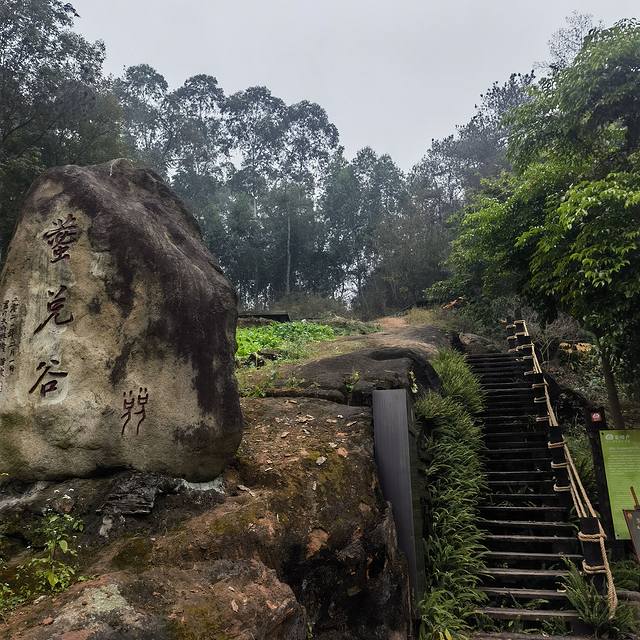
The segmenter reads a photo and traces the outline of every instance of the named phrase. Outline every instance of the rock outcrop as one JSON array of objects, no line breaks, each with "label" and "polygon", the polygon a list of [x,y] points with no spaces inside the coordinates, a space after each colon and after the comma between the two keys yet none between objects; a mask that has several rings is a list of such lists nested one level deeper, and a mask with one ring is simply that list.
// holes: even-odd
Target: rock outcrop
[{"label": "rock outcrop", "polygon": [[373,434],[370,409],[305,398],[243,398],[246,432],[238,455],[214,483],[193,484],[148,473],[124,472],[108,477],[21,486],[15,483],[0,487],[0,517],[6,526],[0,556],[16,558],[0,576],[0,580],[16,588],[15,567],[25,544],[38,545],[37,530],[43,512],[53,508],[82,519],[86,528],[72,543],[83,545],[77,558],[79,573],[96,578],[19,610],[0,625],[0,638],[12,638],[19,631],[24,640],[100,640],[104,638],[163,639],[227,638],[265,640],[305,640],[309,635],[320,640],[405,640],[409,630],[409,590],[405,556],[398,550],[391,508],[382,498],[373,457]]},{"label": "rock outcrop", "polygon": [[234,290],[203,243],[198,223],[157,175],[121,160],[99,166],[54,168],[41,175],[28,192],[0,281],[0,470],[17,479],[36,480],[86,476],[124,468],[159,472],[196,481],[210,480],[218,475],[234,454],[241,439],[242,423],[234,371],[236,300]]}]

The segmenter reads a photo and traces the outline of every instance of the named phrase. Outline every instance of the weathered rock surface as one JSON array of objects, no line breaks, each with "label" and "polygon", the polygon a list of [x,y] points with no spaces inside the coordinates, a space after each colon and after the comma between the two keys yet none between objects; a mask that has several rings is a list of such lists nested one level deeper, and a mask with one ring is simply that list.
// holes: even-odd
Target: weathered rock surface
[{"label": "weathered rock surface", "polygon": [[36,181],[28,193],[0,281],[0,470],[23,480],[81,477],[123,468],[160,472],[194,481],[208,480],[217,476],[236,451],[241,438],[242,425],[234,371],[236,300],[232,287],[204,245],[197,222],[157,175],[121,160],[94,167],[66,167],[49,170]]},{"label": "weathered rock surface", "polygon": [[[22,637],[31,640],[176,639],[221,638],[252,640],[305,640],[309,629],[318,640],[406,639],[409,620],[409,595],[405,556],[398,551],[391,509],[382,498],[373,457],[371,409],[305,398],[246,398],[241,401],[246,425],[240,452],[215,483],[192,484],[154,474],[126,472],[107,477],[21,485],[13,483],[0,488],[0,517],[7,527],[1,556],[12,557],[11,567],[24,558],[24,544],[38,545],[35,533],[42,513],[51,506],[85,520],[85,531],[72,543],[80,542],[79,571],[96,579],[16,611],[0,627],[0,638]],[[0,580],[14,586],[14,572],[0,572]],[[121,501],[122,494],[131,494],[135,499]],[[148,514],[143,513],[151,501],[155,504]]]},{"label": "weathered rock surface", "polygon": [[457,340],[454,339],[454,346],[456,346],[463,352],[467,354],[497,353],[504,350],[503,346],[498,344],[490,339],[476,334],[466,333],[461,333],[457,335]]},{"label": "weathered rock surface", "polygon": [[[274,385],[275,390],[267,392],[271,395],[291,395],[329,399],[336,402],[365,406],[372,406],[372,394],[373,390],[401,389],[416,392],[421,388],[425,390],[439,387],[437,375],[425,356],[427,344],[419,348],[412,344],[400,342],[395,346],[388,346],[360,351],[299,365],[291,365]],[[288,387],[291,380],[295,381],[295,391]]]}]

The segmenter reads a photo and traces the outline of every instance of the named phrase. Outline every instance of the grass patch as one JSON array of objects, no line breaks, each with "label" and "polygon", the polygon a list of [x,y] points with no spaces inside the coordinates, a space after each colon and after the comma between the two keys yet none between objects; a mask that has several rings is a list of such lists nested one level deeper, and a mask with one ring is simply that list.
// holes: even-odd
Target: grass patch
[{"label": "grass patch", "polygon": [[472,414],[482,412],[484,395],[478,377],[473,374],[467,364],[466,356],[452,349],[445,348],[440,350],[431,362],[442,384],[441,395],[458,403],[468,412]]}]

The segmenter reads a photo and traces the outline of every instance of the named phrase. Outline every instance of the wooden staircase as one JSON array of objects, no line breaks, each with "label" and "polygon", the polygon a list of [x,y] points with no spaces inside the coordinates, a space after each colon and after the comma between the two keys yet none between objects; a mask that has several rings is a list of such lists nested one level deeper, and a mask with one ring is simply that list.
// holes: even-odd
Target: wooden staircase
[{"label": "wooden staircase", "polygon": [[489,597],[489,604],[478,612],[495,620],[513,620],[524,629],[539,629],[545,620],[565,620],[574,631],[584,630],[557,580],[567,573],[563,558],[570,558],[575,564],[582,560],[576,529],[568,520],[569,506],[566,501],[567,494],[555,493],[550,451],[547,446],[548,433],[537,425],[531,384],[525,381],[524,364],[512,354],[493,353],[468,356],[468,363],[480,380],[486,395],[484,413],[478,418],[485,424],[486,472],[489,491],[486,501],[481,507],[477,523],[479,529],[486,531],[484,543],[490,552],[486,558],[488,573],[480,588]]}]

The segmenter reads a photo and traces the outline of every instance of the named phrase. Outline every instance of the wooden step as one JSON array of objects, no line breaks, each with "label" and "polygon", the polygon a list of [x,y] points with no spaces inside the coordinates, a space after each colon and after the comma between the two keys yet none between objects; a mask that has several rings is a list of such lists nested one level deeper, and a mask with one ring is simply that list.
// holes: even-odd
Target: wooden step
[{"label": "wooden step", "polygon": [[[587,636],[587,629],[582,629],[580,633],[578,634],[572,630],[571,636],[563,635],[550,635],[543,633],[537,633],[528,631],[521,633],[515,633],[510,631],[506,632],[492,632],[478,631],[474,632],[469,636],[473,640],[594,640],[593,636]],[[567,623],[572,622],[571,620],[566,620]],[[532,622],[541,622],[539,620]],[[575,625],[571,624],[572,628]]]},{"label": "wooden step", "polygon": [[491,480],[487,482],[488,487],[498,490],[503,488],[524,489],[532,489],[541,485],[552,485],[548,488],[552,488],[554,482],[552,478],[545,479],[544,477],[540,479],[524,480]]},{"label": "wooden step", "polygon": [[559,502],[558,494],[554,492],[552,493],[533,493],[521,494],[496,493],[487,496],[491,501],[488,505],[497,506],[508,503],[506,506],[517,506],[524,502],[528,502],[540,507],[549,504],[552,506],[558,506]]},{"label": "wooden step", "polygon": [[564,530],[574,530],[574,525],[568,522],[548,521],[535,521],[513,520],[509,521],[501,520],[490,520],[483,518],[478,518],[476,522],[484,527],[501,527],[524,528],[545,528],[550,532]]},{"label": "wooden step", "polygon": [[[476,610],[477,612],[495,619],[510,620],[520,619],[524,621],[537,621],[548,620],[554,618],[561,618],[569,622],[580,620],[577,611],[537,610],[510,608],[495,608],[487,607]],[[529,634],[513,634],[509,633],[507,637],[512,638],[523,635],[521,636],[528,638],[533,638],[537,637]],[[481,633],[478,637],[484,637],[490,635]]]},{"label": "wooden step", "polygon": [[490,393],[496,390],[505,391],[527,391],[532,390],[531,382],[519,381],[513,381],[507,385],[499,383],[488,383],[483,381],[482,387],[485,392]]},{"label": "wooden step", "polygon": [[488,451],[491,457],[500,456],[511,456],[523,454],[534,454],[539,455],[546,454],[550,456],[550,451],[547,446],[541,447],[512,447],[498,448]]},{"label": "wooden step", "polygon": [[511,568],[495,567],[486,569],[487,574],[494,577],[505,577],[528,578],[552,578],[568,576],[570,572],[566,570],[544,569],[531,569]]},{"label": "wooden step", "polygon": [[533,470],[550,470],[551,457],[546,456],[545,457],[516,459],[510,459],[498,458],[491,460],[484,460],[484,467],[495,471],[496,467],[505,466],[516,469],[525,469],[529,468]]},{"label": "wooden step", "polygon": [[532,409],[531,411],[522,413],[518,415],[514,415],[506,413],[502,414],[493,414],[489,415],[485,414],[478,416],[478,421],[495,424],[496,423],[502,423],[509,425],[535,424],[535,411]]},{"label": "wooden step", "polygon": [[[578,541],[577,537],[561,536],[525,535],[506,535],[489,533],[483,535],[483,543],[487,546],[502,545],[512,545],[527,546],[527,553],[531,547],[537,552],[544,552],[544,549],[534,548],[534,544],[537,548],[542,545],[553,545],[572,549],[577,552],[578,545]],[[562,550],[568,553],[571,551]],[[504,550],[504,546],[499,548]]]},{"label": "wooden step", "polygon": [[577,554],[523,552],[503,551],[499,550],[497,551],[490,551],[487,555],[485,559],[498,562],[502,561],[507,563],[512,562],[524,561],[541,563],[558,562],[563,564],[566,558],[575,564],[582,561],[583,555]]},{"label": "wooden step", "polygon": [[515,506],[507,505],[503,506],[495,505],[484,505],[479,507],[479,511],[493,513],[500,512],[512,515],[531,514],[539,514],[543,516],[551,515],[555,518],[567,514],[568,510],[567,508],[560,506]]},{"label": "wooden step", "polygon": [[479,586],[478,589],[490,597],[507,597],[515,599],[517,601],[538,599],[551,600],[567,600],[565,592],[549,589],[531,589],[512,587]]},{"label": "wooden step", "polygon": [[518,476],[525,476],[524,480],[531,480],[531,482],[538,482],[541,480],[553,478],[553,472],[550,468],[549,470],[532,470],[510,471],[493,471],[485,472],[487,479],[494,480],[519,480]]}]

